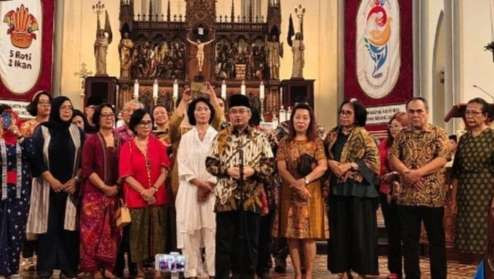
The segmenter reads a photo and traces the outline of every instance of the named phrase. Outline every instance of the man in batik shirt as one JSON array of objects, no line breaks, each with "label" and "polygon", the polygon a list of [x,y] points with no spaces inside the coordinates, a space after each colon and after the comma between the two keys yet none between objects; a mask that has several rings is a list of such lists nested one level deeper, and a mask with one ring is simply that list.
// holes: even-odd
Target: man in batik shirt
[{"label": "man in batik shirt", "polygon": [[263,205],[263,197],[265,197],[263,182],[273,174],[274,162],[270,144],[264,134],[248,125],[252,114],[248,97],[238,94],[230,97],[229,102],[229,118],[232,125],[219,132],[213,144],[211,152],[206,161],[207,170],[218,178],[218,183],[215,188],[216,200],[215,207],[217,224],[216,241],[216,279],[228,279],[231,271],[233,278],[255,278],[258,250],[260,215]]},{"label": "man in batik shirt", "polygon": [[391,151],[390,159],[391,167],[400,173],[402,184],[402,190],[398,197],[399,213],[403,222],[404,240],[404,262],[406,278],[413,279],[420,278],[419,257],[419,241],[421,224],[423,220],[426,229],[430,246],[431,277],[437,279],[446,278],[446,262],[445,239],[443,220],[446,191],[445,178],[445,165],[449,157],[448,138],[444,130],[428,123],[428,107],[425,99],[417,97],[410,100],[406,106],[408,117],[411,123],[410,127],[403,129],[394,141]]}]

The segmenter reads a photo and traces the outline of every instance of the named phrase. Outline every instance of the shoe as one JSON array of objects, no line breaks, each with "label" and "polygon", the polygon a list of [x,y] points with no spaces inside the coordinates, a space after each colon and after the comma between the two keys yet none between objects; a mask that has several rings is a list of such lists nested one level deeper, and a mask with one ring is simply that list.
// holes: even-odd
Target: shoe
[{"label": "shoe", "polygon": [[262,273],[257,275],[257,278],[260,279],[268,279],[270,278],[269,273],[270,272],[264,272]]},{"label": "shoe", "polygon": [[35,264],[33,257],[29,258],[27,258],[23,259],[21,265],[21,269],[24,271],[34,271],[36,266],[36,262]]},{"label": "shoe", "polygon": [[275,272],[278,273],[284,273],[282,274],[286,273],[286,266],[276,265],[274,269]]},{"label": "shoe", "polygon": [[399,279],[401,278],[398,274],[394,273],[390,273],[387,277],[387,279]]}]

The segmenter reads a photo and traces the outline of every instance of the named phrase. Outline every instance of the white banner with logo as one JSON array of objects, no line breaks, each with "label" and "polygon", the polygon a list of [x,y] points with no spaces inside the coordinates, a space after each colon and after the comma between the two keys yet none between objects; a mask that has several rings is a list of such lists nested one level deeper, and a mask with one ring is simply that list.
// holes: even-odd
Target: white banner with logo
[{"label": "white banner with logo", "polygon": [[15,94],[24,94],[34,87],[40,75],[42,58],[42,4],[40,0],[11,0],[13,1],[2,2],[0,8],[0,14],[2,18],[2,22],[0,25],[0,73],[1,81],[8,90]]},{"label": "white banner with logo", "polygon": [[361,0],[356,19],[357,26],[356,37],[356,68],[358,80],[360,86],[367,96],[376,99],[383,98],[389,94],[396,84],[400,73],[401,60],[400,39],[400,10],[398,0]]}]

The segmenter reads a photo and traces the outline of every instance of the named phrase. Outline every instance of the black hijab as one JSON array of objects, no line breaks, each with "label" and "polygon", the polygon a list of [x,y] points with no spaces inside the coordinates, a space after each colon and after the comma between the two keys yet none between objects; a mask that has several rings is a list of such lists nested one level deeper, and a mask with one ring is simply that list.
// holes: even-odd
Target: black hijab
[{"label": "black hijab", "polygon": [[51,105],[51,110],[49,120],[45,125],[50,128],[57,129],[61,129],[65,128],[66,129],[70,126],[71,122],[71,118],[67,121],[63,121],[60,117],[60,109],[62,105],[65,101],[67,101],[71,102],[69,98],[65,96],[58,96],[53,99]]}]

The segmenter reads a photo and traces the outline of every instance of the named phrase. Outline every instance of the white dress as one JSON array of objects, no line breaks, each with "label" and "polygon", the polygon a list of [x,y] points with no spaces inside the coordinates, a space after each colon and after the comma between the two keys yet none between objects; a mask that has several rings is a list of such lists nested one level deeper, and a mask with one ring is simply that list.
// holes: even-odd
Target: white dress
[{"label": "white dress", "polygon": [[215,197],[213,192],[206,201],[200,204],[197,200],[197,186],[191,184],[190,181],[195,178],[208,181],[214,183],[217,181],[216,177],[207,172],[205,162],[217,132],[210,125],[202,142],[199,138],[198,132],[195,127],[191,130],[183,135],[180,142],[177,158],[179,179],[179,187],[175,203],[177,215],[176,219],[177,225],[177,244],[178,248],[183,248],[184,234],[192,234],[202,229],[210,229],[215,231],[216,227],[216,223],[214,209]]}]

